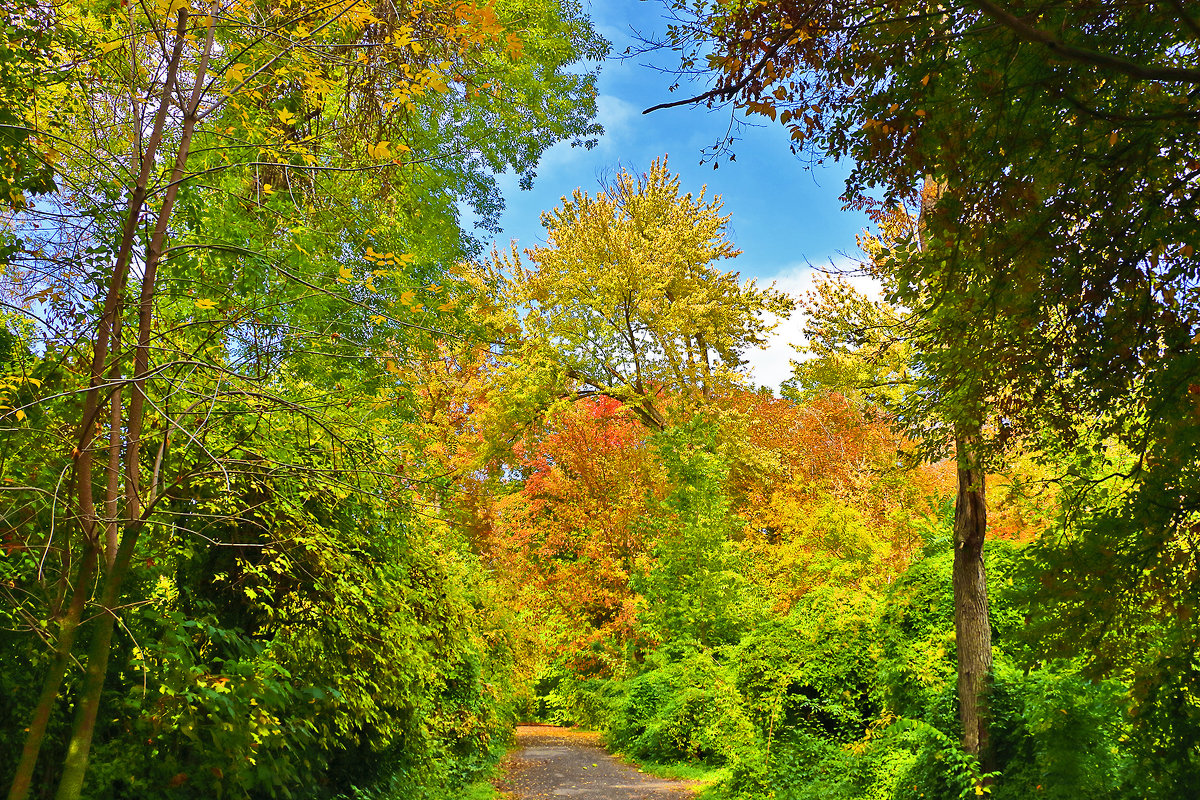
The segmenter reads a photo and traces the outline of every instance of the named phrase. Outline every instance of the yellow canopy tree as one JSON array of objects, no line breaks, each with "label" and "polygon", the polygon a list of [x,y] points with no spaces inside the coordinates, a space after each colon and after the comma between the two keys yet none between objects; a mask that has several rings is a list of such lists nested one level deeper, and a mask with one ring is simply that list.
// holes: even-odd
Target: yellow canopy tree
[{"label": "yellow canopy tree", "polygon": [[607,396],[627,404],[649,427],[666,427],[665,402],[670,397],[689,403],[703,401],[745,381],[742,354],[749,348],[762,346],[775,324],[768,315],[787,316],[795,303],[773,288],[759,288],[754,281],[740,282],[738,273],[721,271],[715,263],[739,254],[728,237],[720,198],[681,193],[679,176],[670,174],[665,157],[654,161],[647,172],[638,176],[622,170],[606,189],[593,197],[579,190],[541,220],[548,231],[546,245],[526,250],[524,262],[515,250],[507,256],[494,256],[495,266],[506,275],[504,293],[522,320],[521,364],[550,363],[563,383],[561,397]]}]

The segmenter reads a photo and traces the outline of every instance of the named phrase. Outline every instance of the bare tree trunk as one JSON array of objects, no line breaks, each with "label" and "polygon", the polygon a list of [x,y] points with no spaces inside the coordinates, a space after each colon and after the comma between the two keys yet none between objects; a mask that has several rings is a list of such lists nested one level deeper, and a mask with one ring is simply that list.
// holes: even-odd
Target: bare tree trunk
[{"label": "bare tree trunk", "polygon": [[[185,39],[187,13],[181,9],[177,22],[176,37],[152,130],[130,198],[121,240],[95,337],[89,388],[85,396],[75,455],[76,463],[73,481],[82,529],[84,554],[72,592],[66,615],[60,623],[55,656],[47,673],[8,796],[8,800],[26,800],[51,714],[59,696],[83,613],[95,578],[102,543],[97,532],[97,518],[92,489],[92,446],[95,436],[95,421],[101,409],[105,367],[111,353],[110,342],[115,329],[119,331],[118,317],[127,279],[137,229],[168,110]],[[112,485],[111,469],[107,481]]]},{"label": "bare tree trunk", "polygon": [[[126,522],[112,566],[105,581],[101,602],[102,613],[97,623],[88,660],[85,684],[55,800],[77,800],[81,795],[106,675],[121,588],[129,567],[139,534],[144,525],[140,456],[145,414],[145,387],[150,369],[149,354],[157,274],[178,189],[184,178],[214,37],[213,4],[207,24],[207,40],[194,76],[193,90],[184,110],[183,125],[173,168],[147,251],[139,301],[138,333],[127,427],[124,514]],[[180,11],[180,30],[185,28],[187,11]],[[170,98],[164,93],[164,104]]]},{"label": "bare tree trunk", "polygon": [[958,692],[964,749],[986,764],[988,754],[989,694],[992,664],[991,634],[983,550],[986,532],[985,473],[980,467],[975,449],[976,435],[960,433],[956,438],[957,475],[958,483],[954,522],[954,548],[953,579],[958,677]]}]

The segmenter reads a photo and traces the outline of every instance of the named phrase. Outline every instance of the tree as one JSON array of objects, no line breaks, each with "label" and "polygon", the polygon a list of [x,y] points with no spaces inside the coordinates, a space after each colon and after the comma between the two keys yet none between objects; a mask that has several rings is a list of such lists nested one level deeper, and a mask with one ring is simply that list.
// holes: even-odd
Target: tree
[{"label": "tree", "polygon": [[772,288],[758,289],[753,280],[740,285],[737,273],[718,271],[713,262],[737,255],[726,235],[720,200],[680,193],[680,178],[669,174],[665,157],[639,177],[622,170],[607,190],[592,197],[578,190],[559,208],[542,216],[549,244],[525,251],[531,268],[524,267],[517,252],[493,260],[513,275],[503,290],[510,305],[522,309],[525,336],[519,358],[528,363],[552,363],[566,381],[565,391],[576,396],[605,395],[623,403],[654,429],[667,426],[663,402],[670,396],[695,405],[739,384],[742,351],[762,345],[773,326],[761,317],[767,312],[786,316],[793,302]]},{"label": "tree", "polygon": [[[983,551],[988,529],[986,477],[990,467],[997,467],[997,449],[985,450],[985,426],[994,422],[984,383],[973,371],[961,370],[948,374],[928,366],[944,355],[946,343],[938,334],[948,322],[941,315],[963,313],[957,306],[921,316],[866,298],[842,281],[825,281],[810,296],[807,351],[815,358],[795,363],[790,389],[811,392],[823,388],[849,392],[869,409],[871,403],[916,442],[915,450],[927,459],[940,459],[951,444],[957,476],[954,523],[955,557],[952,578],[955,590],[955,620],[960,716],[965,750],[987,759],[990,680],[992,661],[987,585]],[[888,249],[920,232],[922,222],[900,207],[881,217],[882,237],[859,240],[872,260],[867,269],[891,284],[896,279],[888,273]]]},{"label": "tree", "polygon": [[[58,63],[57,47],[64,31],[55,25],[49,14],[33,0],[19,0],[11,6],[3,24],[4,38],[0,46],[0,201],[8,208],[23,208],[27,202],[26,194],[39,195],[53,190],[53,167],[44,159],[47,142],[39,140],[38,133],[53,120],[31,118],[37,104],[33,99],[40,87],[55,83],[54,72],[65,68]],[[6,247],[0,254],[8,254],[10,243],[5,242]]]},{"label": "tree", "polygon": [[[53,553],[55,570],[34,582],[47,601],[34,615],[51,627],[53,654],[10,792],[12,800],[27,797],[50,717],[75,654],[77,634],[93,614],[91,647],[58,797],[68,800],[81,792],[126,577],[144,534],[188,525],[189,487],[202,480],[230,480],[263,458],[263,438],[299,425],[335,466],[306,463],[303,444],[282,463],[322,480],[379,490],[372,416],[332,418],[351,379],[361,397],[387,391],[393,360],[441,326],[452,327],[454,305],[443,283],[446,264],[477,249],[457,225],[459,198],[472,203],[486,225],[498,209],[493,172],[511,166],[529,180],[541,149],[560,138],[583,140],[595,132],[593,75],[566,69],[581,54],[596,56],[604,49],[574,7],[553,2],[371,4],[342,0],[316,8],[284,3],[167,2],[122,8],[87,3],[30,7],[18,19],[52,18],[71,33],[70,68],[32,97],[41,106],[24,111],[22,126],[55,113],[72,136],[39,141],[61,189],[13,218],[17,251],[6,274],[5,306],[35,323],[29,345],[41,355],[34,373],[8,376],[3,387],[7,475],[30,475],[30,482],[3,487],[21,509],[15,529],[23,547]],[[243,420],[218,435],[217,421]]]},{"label": "tree", "polygon": [[[688,22],[670,30],[688,65],[704,60],[716,80],[713,90],[684,102],[726,101],[789,126],[795,146],[857,161],[846,191],[851,203],[871,204],[870,190],[880,188],[885,204],[914,196],[929,181],[941,194],[921,215],[925,233],[891,249],[896,299],[930,324],[923,348],[927,373],[971,390],[946,396],[959,409],[963,435],[985,463],[992,447],[976,436],[986,408],[1004,423],[996,443],[1013,434],[1052,430],[1062,438],[1097,419],[1140,450],[1175,452],[1185,411],[1182,390],[1196,379],[1196,366],[1177,355],[1200,323],[1181,303],[1196,281],[1194,192],[1197,114],[1189,97],[1200,77],[1196,67],[1200,29],[1194,11],[1180,4],[1115,3],[1101,7],[1071,2],[1001,4],[984,0],[937,8],[864,2],[712,5],[682,10]],[[1126,408],[1154,407],[1153,417],[1105,416],[1114,402]],[[1188,501],[1173,504],[1168,529],[1185,523],[1195,509]]]},{"label": "tree", "polygon": [[646,440],[646,430],[629,410],[609,398],[586,398],[549,417],[539,431],[528,432],[509,468],[522,477],[520,488],[493,498],[495,525],[485,549],[503,568],[503,581],[521,607],[535,609],[544,619],[546,650],[570,658],[582,672],[609,673],[634,633],[634,592],[630,580],[653,545],[657,532],[646,527],[644,518],[660,490],[663,472]]},{"label": "tree", "polygon": [[[742,547],[752,555],[755,580],[769,586],[777,607],[789,607],[803,595],[823,585],[835,585],[869,592],[892,581],[906,568],[923,543],[917,532],[925,518],[936,517],[953,492],[953,479],[945,463],[919,464],[912,456],[913,443],[891,425],[885,409],[858,403],[831,388],[817,394],[815,383],[804,402],[792,398],[746,397],[749,415],[743,448],[764,450],[774,456],[774,469],[757,469],[734,481],[730,492],[736,512],[747,520]],[[845,365],[851,355],[838,353],[838,361]]]}]

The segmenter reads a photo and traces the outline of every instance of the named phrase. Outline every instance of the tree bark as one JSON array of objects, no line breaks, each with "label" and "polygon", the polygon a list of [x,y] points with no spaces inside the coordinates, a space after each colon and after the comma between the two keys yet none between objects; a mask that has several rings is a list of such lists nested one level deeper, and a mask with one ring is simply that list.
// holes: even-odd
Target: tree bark
[{"label": "tree bark", "polygon": [[954,548],[953,579],[960,716],[963,732],[963,749],[978,757],[988,772],[989,742],[989,694],[992,665],[991,633],[983,549],[986,531],[985,473],[980,467],[975,447],[977,435],[960,432],[956,437],[957,480],[958,484],[954,521]]},{"label": "tree bark", "polygon": [[[80,422],[73,482],[83,534],[84,555],[65,617],[60,623],[55,655],[46,676],[8,796],[8,800],[26,800],[51,714],[61,691],[73,647],[97,570],[100,552],[104,545],[97,532],[97,516],[92,491],[95,420],[100,412],[106,362],[111,352],[110,344],[114,331],[120,331],[119,315],[141,212],[144,206],[149,182],[168,112],[177,72],[185,42],[187,12],[181,9],[177,18],[176,36],[146,152],[142,155],[139,173],[131,193],[117,256],[110,279],[94,342],[89,385]],[[108,485],[114,485],[111,453],[116,443],[110,440]],[[111,565],[115,554],[110,548],[106,562]]]},{"label": "tree bark", "polygon": [[[175,162],[146,255],[139,302],[138,333],[126,436],[125,509],[126,523],[103,589],[100,617],[97,621],[75,723],[55,800],[77,800],[81,795],[107,670],[120,593],[144,521],[140,457],[144,418],[145,387],[150,369],[149,354],[157,273],[178,188],[183,181],[214,38],[215,2],[209,11],[207,39],[195,72],[193,89],[184,111],[183,127],[177,148]],[[180,10],[179,29],[184,30],[188,11]],[[164,94],[164,104],[170,99]]]}]

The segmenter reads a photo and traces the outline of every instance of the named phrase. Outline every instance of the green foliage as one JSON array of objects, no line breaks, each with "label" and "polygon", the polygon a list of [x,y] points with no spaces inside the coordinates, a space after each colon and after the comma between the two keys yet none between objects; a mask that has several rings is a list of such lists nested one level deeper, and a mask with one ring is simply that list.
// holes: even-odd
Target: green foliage
[{"label": "green foliage", "polygon": [[738,753],[750,749],[754,739],[753,727],[740,702],[732,670],[718,661],[711,652],[670,646],[657,652],[647,665],[649,669],[627,682],[616,708],[610,733],[611,742],[635,757],[661,762],[681,760],[700,761],[710,764],[722,764],[735,759]]},{"label": "green foliage", "polygon": [[903,327],[904,315],[891,305],[872,300],[841,278],[820,281],[806,300],[805,347],[803,351],[809,358],[792,362],[793,374],[781,387],[782,395],[802,401],[813,400],[832,390],[841,393],[863,408],[871,404],[886,407],[896,406],[911,387],[909,372],[914,355],[912,343],[905,339]]},{"label": "green foliage", "polygon": [[988,777],[959,744],[955,685],[953,601],[949,578],[953,557],[947,519],[925,521],[926,550],[879,596],[826,584],[794,602],[786,616],[766,617],[742,632],[735,644],[700,649],[686,634],[673,637],[651,652],[634,676],[604,690],[617,697],[609,722],[610,741],[635,757],[658,761],[674,759],[725,765],[717,794],[730,798],[918,800],[932,798],[971,800],[981,792],[1005,800],[1086,795],[1111,800],[1166,796],[1164,781],[1149,779],[1132,738],[1136,723],[1129,715],[1129,685],[1118,681],[1097,681],[1080,672],[1078,662],[1056,661],[1016,668],[1037,650],[1027,631],[1026,574],[1032,553],[997,540],[986,552],[997,659],[990,707],[994,717],[992,751],[997,771]]},{"label": "green foliage", "polygon": [[768,749],[776,731],[801,728],[835,742],[845,743],[859,739],[876,712],[871,691],[874,674],[872,646],[875,635],[876,600],[868,595],[827,586],[805,595],[783,619],[762,622],[743,638],[732,654],[738,688],[758,729],[765,734]]},{"label": "green foliage", "polygon": [[[370,787],[408,797],[465,786],[491,767],[506,739],[511,713],[495,688],[511,681],[511,653],[494,628],[491,602],[479,589],[482,572],[473,554],[445,544],[397,508],[386,514],[348,498],[314,497],[297,507],[298,487],[259,476],[237,494],[193,501],[190,506],[223,512],[204,532],[231,543],[217,549],[186,535],[144,542],[130,592],[147,599],[124,621],[131,636],[116,653],[104,703],[110,711],[102,723],[87,795],[95,798],[324,797]],[[4,732],[18,731],[35,687],[22,680],[5,693]],[[0,561],[7,574],[25,582],[36,569],[36,555],[19,549]],[[18,637],[8,634],[1,641],[10,667],[43,659]]]},{"label": "green foliage", "polygon": [[1068,660],[1097,685],[1116,680],[1126,688],[1123,703],[1129,727],[1120,751],[1134,757],[1127,779],[1149,798],[1180,796],[1200,790],[1200,662],[1196,641],[1195,595],[1189,575],[1195,571],[1196,555],[1187,526],[1180,527],[1171,493],[1182,489],[1192,478],[1192,469],[1156,464],[1142,471],[1137,458],[1112,443],[1098,454],[1085,452],[1067,460],[1069,474],[1064,487],[1072,498],[1064,535],[1035,542],[1022,565],[1021,600],[1028,609],[1029,637],[1041,646],[1025,654],[1024,664],[1039,658]]},{"label": "green foliage", "polygon": [[[399,454],[413,434],[405,415],[412,393],[398,378],[398,362],[444,338],[470,335],[452,265],[479,250],[477,235],[459,223],[464,210],[490,231],[502,206],[495,175],[512,168],[528,186],[541,153],[555,141],[595,142],[594,62],[607,50],[576,3],[547,0],[365,4],[350,0],[311,8],[291,3],[44,3],[17,0],[0,25],[0,205],[9,210],[0,239],[3,305],[27,314],[14,347],[5,329],[0,390],[0,455],[4,652],[0,782],[60,788],[60,797],[322,797],[375,785],[406,796],[465,785],[493,760],[510,715],[497,687],[509,684],[513,653],[496,621],[485,572],[459,532],[423,515]],[[93,741],[99,769],[86,773]]]},{"label": "green foliage", "polygon": [[1025,673],[1004,665],[998,668],[990,705],[996,718],[994,746],[999,760],[1007,766],[993,796],[1002,800],[1030,797],[1071,798],[1084,794],[1096,798],[1126,797],[1135,759],[1126,746],[1130,730],[1125,687],[1114,681],[1095,682],[1080,675],[1070,664],[1054,663]]},{"label": "green foliage", "polygon": [[533,695],[527,708],[517,710],[524,713],[523,718],[565,726],[579,726],[586,729],[605,730],[609,725],[613,692],[618,689],[618,684],[603,678],[582,677],[558,661],[549,665],[538,674],[533,682]]},{"label": "green foliage", "polygon": [[[38,135],[38,129],[53,129],[56,115],[63,109],[52,110],[48,119],[35,111],[37,92],[61,80],[64,70],[61,46],[73,38],[54,18],[57,14],[34,0],[16,0],[7,7],[5,17],[0,23],[0,206],[10,209],[23,209],[29,201],[25,194],[42,195],[56,190],[51,143]],[[8,227],[0,234],[0,267],[19,249],[19,241],[13,241]]]},{"label": "green foliage", "polygon": [[754,617],[752,594],[739,568],[737,553],[730,540],[738,525],[732,517],[724,487],[729,467],[716,453],[715,429],[708,423],[700,421],[662,431],[652,440],[659,452],[673,490],[647,522],[658,541],[650,568],[632,582],[643,598],[638,620],[648,633],[660,640],[691,641],[704,648],[734,642]]}]

